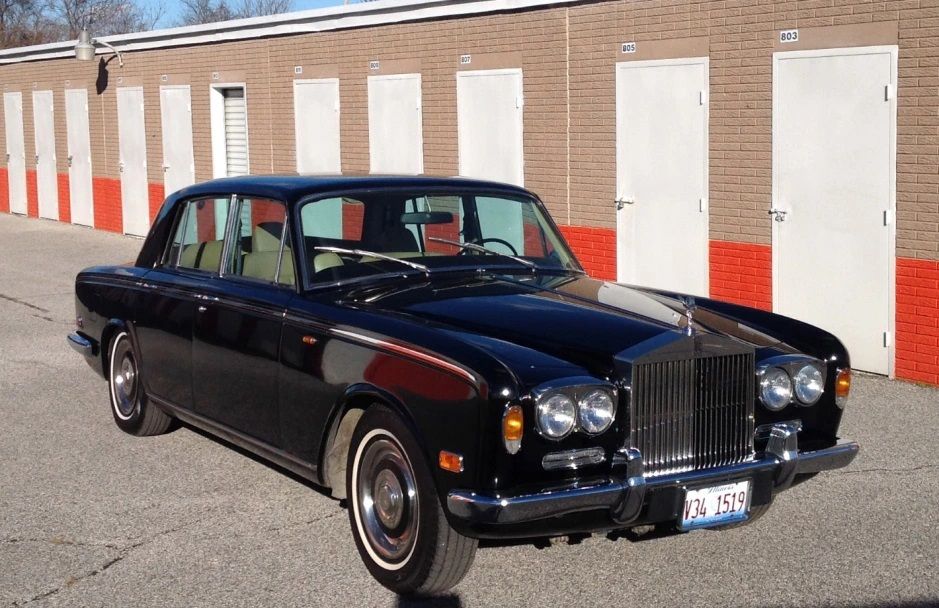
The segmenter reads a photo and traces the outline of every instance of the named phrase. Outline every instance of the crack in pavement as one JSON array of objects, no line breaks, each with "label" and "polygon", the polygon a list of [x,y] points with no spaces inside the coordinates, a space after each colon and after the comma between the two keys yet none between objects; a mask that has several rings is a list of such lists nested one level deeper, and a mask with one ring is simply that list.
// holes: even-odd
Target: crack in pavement
[{"label": "crack in pavement", "polygon": [[51,311],[46,309],[29,303],[14,297],[8,296],[0,293],[0,298],[7,301],[24,306],[33,310],[43,313],[51,314]]},{"label": "crack in pavement", "polygon": [[[164,536],[178,532],[186,528],[206,521],[210,517],[206,516],[193,521],[187,522],[174,528],[164,530],[129,545],[122,546],[110,544],[98,544],[88,543],[87,546],[106,547],[118,551],[118,554],[93,571],[78,577],[68,577],[62,585],[38,594],[24,601],[13,602],[12,607],[21,607],[50,597],[85,580],[98,576],[122,561],[131,554],[134,550],[151,543]],[[54,542],[58,539],[4,539],[3,542],[52,542],[53,544],[82,546],[81,543],[67,541],[63,542]]]},{"label": "crack in pavement", "polygon": [[911,473],[931,469],[939,468],[939,465],[933,464],[928,464],[909,468],[893,468],[885,467],[862,469],[856,469],[833,471],[832,472],[838,475],[847,475],[867,473]]}]

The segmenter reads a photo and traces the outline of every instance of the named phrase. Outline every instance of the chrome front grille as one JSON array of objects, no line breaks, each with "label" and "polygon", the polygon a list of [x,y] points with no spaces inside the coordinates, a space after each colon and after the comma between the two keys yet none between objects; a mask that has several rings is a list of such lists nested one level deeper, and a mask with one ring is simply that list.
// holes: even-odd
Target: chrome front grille
[{"label": "chrome front grille", "polygon": [[641,362],[634,365],[632,373],[630,444],[641,452],[646,475],[655,476],[720,466],[746,461],[753,456],[754,356],[752,352],[737,354],[702,356],[677,360]]}]

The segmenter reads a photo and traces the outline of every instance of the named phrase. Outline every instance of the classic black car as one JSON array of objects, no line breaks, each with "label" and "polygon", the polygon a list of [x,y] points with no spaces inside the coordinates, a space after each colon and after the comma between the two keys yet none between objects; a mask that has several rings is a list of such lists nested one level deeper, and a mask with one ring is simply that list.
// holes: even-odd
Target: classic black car
[{"label": "classic black car", "polygon": [[834,336],[798,321],[738,305],[596,281],[586,276],[543,205],[532,193],[514,186],[455,178],[274,176],[221,179],[190,187],[167,198],[134,265],[87,268],[76,277],[77,329],[67,339],[109,383],[111,409],[118,427],[134,435],[155,435],[172,429],[174,418],[206,430],[330,490],[347,503],[353,536],[366,567],[382,584],[399,593],[438,593],[458,583],[470,566],[480,538],[523,538],[618,530],[664,535],[706,527],[725,528],[752,521],[765,512],[778,493],[818,472],[848,465],[859,447],[837,436],[851,381],[848,353]]}]

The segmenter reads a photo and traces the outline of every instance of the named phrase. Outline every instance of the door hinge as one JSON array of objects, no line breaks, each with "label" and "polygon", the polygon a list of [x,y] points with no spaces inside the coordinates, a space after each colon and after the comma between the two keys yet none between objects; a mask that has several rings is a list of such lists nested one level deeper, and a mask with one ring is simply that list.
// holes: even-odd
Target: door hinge
[{"label": "door hinge", "polygon": [[708,198],[704,197],[700,198],[699,199],[699,212],[703,213],[707,212],[708,208]]},{"label": "door hinge", "polygon": [[883,331],[883,345],[886,349],[886,347],[890,347],[892,342],[892,336],[890,332],[889,331],[885,331],[884,333]]},{"label": "door hinge", "polygon": [[891,209],[888,209],[883,211],[883,225],[888,226],[894,223],[895,219],[895,211]]},{"label": "door hinge", "polygon": [[524,100],[523,95],[517,95],[516,98],[516,108],[521,109],[519,108],[523,108],[524,104]]},{"label": "door hinge", "polygon": [[707,104],[707,91],[703,90],[699,90],[699,105],[703,105],[702,106]]},{"label": "door hinge", "polygon": [[894,84],[885,84],[885,101],[890,101],[895,97],[896,91]]}]

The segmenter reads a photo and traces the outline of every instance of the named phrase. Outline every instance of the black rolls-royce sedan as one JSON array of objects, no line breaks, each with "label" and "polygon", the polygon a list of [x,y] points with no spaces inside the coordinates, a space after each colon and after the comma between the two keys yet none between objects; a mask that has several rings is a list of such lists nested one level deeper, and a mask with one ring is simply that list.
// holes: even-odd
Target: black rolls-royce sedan
[{"label": "black rolls-royce sedan", "polygon": [[115,424],[132,435],[152,435],[169,431],[175,418],[206,430],[309,479],[347,502],[353,538],[370,573],[396,593],[433,594],[457,585],[472,563],[478,539],[533,537],[620,530],[631,536],[731,527],[753,521],[770,507],[776,494],[821,471],[847,466],[857,453],[857,444],[839,439],[838,430],[851,382],[848,354],[838,339],[820,329],[771,313],[717,301],[603,282],[587,277],[538,197],[519,187],[456,178],[275,176],[220,179],[189,187],[167,198],[134,265],[87,268],[76,277],[77,328],[67,339],[107,381]]}]

